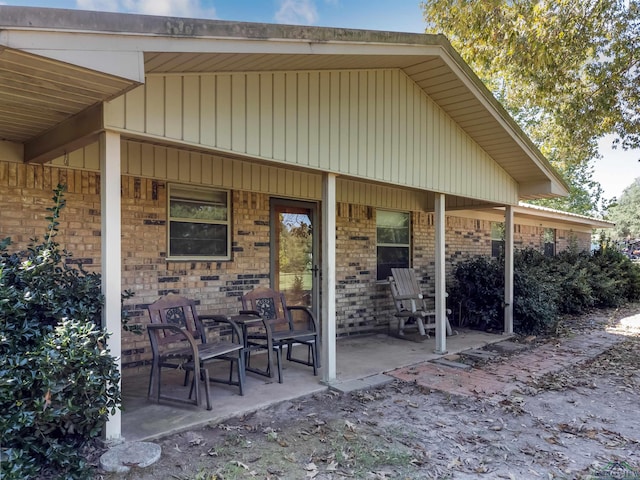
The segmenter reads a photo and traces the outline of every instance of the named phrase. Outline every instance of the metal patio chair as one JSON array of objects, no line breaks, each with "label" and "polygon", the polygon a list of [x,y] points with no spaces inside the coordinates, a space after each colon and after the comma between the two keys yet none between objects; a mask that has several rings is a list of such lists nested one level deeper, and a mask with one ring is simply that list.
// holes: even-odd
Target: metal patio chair
[{"label": "metal patio chair", "polygon": [[[209,382],[215,382],[238,386],[240,395],[244,394],[244,346],[241,331],[237,325],[227,317],[216,315],[198,315],[195,301],[170,293],[148,306],[151,322],[147,327],[153,355],[152,365],[150,374],[148,396],[154,394],[156,401],[165,400],[179,401],[201,406],[200,387],[200,380],[204,380],[207,410],[212,410],[209,388]],[[185,370],[184,386],[188,384],[190,372],[193,374],[188,400],[186,400],[161,394],[161,373],[163,368]],[[208,368],[213,361],[226,361],[230,363],[228,379],[210,377]],[[233,379],[234,363],[236,367],[237,380]],[[195,400],[191,399],[195,389]]]},{"label": "metal patio chair", "polygon": [[[313,374],[317,376],[317,370],[320,366],[318,350],[319,340],[319,331],[315,316],[311,310],[304,306],[288,306],[283,293],[264,287],[257,287],[243,296],[241,300],[243,307],[241,314],[250,314],[259,316],[262,320],[260,328],[252,328],[245,331],[245,343],[247,347],[247,370],[268,376],[273,378],[273,354],[275,352],[279,383],[282,383],[282,349],[287,346],[286,360],[313,367]],[[268,354],[266,371],[250,367],[251,350],[266,349]],[[298,358],[293,355],[293,349],[294,345],[305,345],[307,349],[307,360]],[[300,327],[295,324],[294,317],[296,313],[302,315],[304,326]]]}]

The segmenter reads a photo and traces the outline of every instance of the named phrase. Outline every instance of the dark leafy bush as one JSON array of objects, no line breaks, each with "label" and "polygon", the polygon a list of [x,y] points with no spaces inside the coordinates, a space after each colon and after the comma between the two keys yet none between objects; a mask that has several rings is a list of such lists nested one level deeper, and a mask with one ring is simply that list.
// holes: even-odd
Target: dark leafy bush
[{"label": "dark leafy bush", "polygon": [[55,191],[53,208],[49,208],[49,227],[42,244],[35,238],[25,251],[9,253],[10,239],[0,241],[0,429],[2,433],[0,468],[2,479],[48,478],[88,478],[88,470],[81,449],[93,438],[99,435],[108,416],[120,404],[119,373],[114,359],[106,348],[108,335],[100,327],[103,301],[99,275],[85,271],[82,267],[70,265],[71,255],[62,249],[55,240],[60,212],[64,206],[63,189],[60,185]]},{"label": "dark leafy bush", "polygon": [[[539,333],[554,330],[558,317],[558,293],[555,283],[543,281],[547,276],[541,276],[542,272],[547,272],[549,264],[546,256],[532,249],[517,250],[514,256],[514,331],[522,333]],[[505,270],[501,269],[502,275]]]},{"label": "dark leafy bush", "polygon": [[[612,248],[605,248],[592,255],[587,252],[565,251],[554,257],[547,257],[532,249],[517,250],[514,257],[514,330],[520,333],[541,333],[553,331],[560,314],[579,314],[595,307],[616,307],[630,301],[640,301],[640,267]],[[474,328],[489,330],[502,330],[504,321],[504,261],[485,257],[476,257],[457,266],[454,272],[454,281],[450,291],[452,305],[460,305],[462,313],[462,323]]]},{"label": "dark leafy bush", "polygon": [[458,265],[454,272],[454,287],[449,289],[449,305],[461,305],[461,310],[464,317],[460,322],[471,327],[485,330],[498,329],[502,328],[504,293],[504,272],[503,267],[497,259],[478,255]]}]

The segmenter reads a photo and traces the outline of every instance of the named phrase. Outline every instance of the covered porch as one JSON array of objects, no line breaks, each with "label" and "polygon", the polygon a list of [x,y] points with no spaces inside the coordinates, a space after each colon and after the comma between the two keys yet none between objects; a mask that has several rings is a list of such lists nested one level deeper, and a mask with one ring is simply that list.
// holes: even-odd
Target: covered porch
[{"label": "covered porch", "polygon": [[[336,380],[329,383],[322,382],[323,369],[315,378],[310,368],[291,362],[284,362],[284,383],[279,384],[276,377],[272,379],[247,373],[244,396],[239,396],[236,387],[215,384],[211,386],[213,408],[210,412],[203,408],[184,404],[165,402],[159,404],[147,399],[148,368],[140,368],[134,371],[123,371],[123,387],[122,436],[127,441],[153,440],[173,433],[222,422],[233,417],[243,416],[281,402],[329,390],[346,392],[373,387],[391,381],[392,377],[384,374],[399,368],[430,361],[505,340],[510,336],[463,329],[456,335],[449,337],[447,343],[449,353],[445,355],[435,353],[435,337],[420,342],[404,340],[383,333],[340,338],[336,343],[337,362],[338,366]],[[164,377],[163,388],[172,395],[187,397],[189,388],[182,386],[182,372],[172,372]]]},{"label": "covered porch", "polygon": [[[260,408],[256,399],[274,402],[378,374],[463,349],[472,336],[445,337],[446,217],[450,211],[483,207],[505,208],[505,333],[513,332],[513,210],[519,199],[563,195],[567,188],[547,161],[443,37],[223,22],[189,19],[187,35],[182,33],[182,19],[0,7],[0,16],[7,31],[1,48],[0,93],[18,86],[33,112],[16,131],[14,118],[23,118],[24,104],[16,105],[0,118],[0,160],[7,161],[13,184],[25,183],[12,195],[28,205],[45,183],[35,171],[66,179],[79,214],[72,236],[83,230],[81,248],[89,264],[101,274],[104,297],[103,324],[111,333],[110,352],[130,364],[149,361],[147,340],[121,331],[122,290],[131,287],[137,291],[130,305],[144,328],[146,306],[168,292],[179,292],[220,313],[238,312],[238,292],[253,282],[267,285],[274,274],[270,205],[273,198],[314,203],[320,214],[320,252],[321,301],[316,303],[322,325],[322,370],[317,378],[302,368],[299,376],[307,387],[295,392],[297,366],[288,366],[283,386],[249,376],[246,397],[214,387],[214,411],[156,406],[146,400],[147,374],[134,378],[126,368],[122,417],[118,411],[107,424],[106,439],[139,439],[169,433],[171,426],[150,434],[159,418],[183,428]],[[436,337],[417,345],[388,337],[364,336],[361,340],[336,338],[380,327],[387,295],[378,292],[376,211],[402,211],[409,219],[406,266],[422,267],[433,286],[437,321]],[[172,192],[207,191],[220,195],[227,212],[220,228],[223,251],[208,255],[172,256],[169,228]],[[34,93],[31,78],[54,69],[59,83],[46,83],[46,96],[57,99],[51,106]],[[97,85],[97,94],[76,99],[80,83]]]}]

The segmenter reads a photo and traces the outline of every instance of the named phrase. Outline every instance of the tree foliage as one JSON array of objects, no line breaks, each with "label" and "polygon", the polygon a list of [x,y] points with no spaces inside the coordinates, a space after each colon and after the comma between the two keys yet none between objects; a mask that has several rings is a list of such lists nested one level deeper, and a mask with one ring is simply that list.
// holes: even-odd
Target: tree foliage
[{"label": "tree foliage", "polygon": [[616,225],[613,232],[616,239],[633,239],[640,238],[640,178],[636,178],[633,183],[624,190],[619,200],[608,208],[608,212],[609,220],[613,221]]},{"label": "tree foliage", "polygon": [[640,143],[640,3],[636,0],[558,0],[551,2],[536,0],[486,0],[478,3],[461,0],[426,0],[422,3],[428,32],[445,34],[455,48],[520,124],[554,166],[561,172],[573,187],[565,208],[585,214],[585,199],[590,198],[590,210],[594,210],[600,198],[601,188],[591,180],[590,163],[598,157],[597,140],[607,134],[615,134],[623,148],[639,148]]}]

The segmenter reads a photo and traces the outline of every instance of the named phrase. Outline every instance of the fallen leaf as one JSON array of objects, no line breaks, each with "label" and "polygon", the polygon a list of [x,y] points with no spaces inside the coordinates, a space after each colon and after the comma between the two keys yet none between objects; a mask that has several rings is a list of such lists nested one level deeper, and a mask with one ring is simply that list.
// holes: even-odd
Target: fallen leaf
[{"label": "fallen leaf", "polygon": [[248,471],[249,469],[249,467],[245,464],[239,461],[232,461],[231,463],[242,468],[243,468]]},{"label": "fallen leaf", "polygon": [[44,402],[43,413],[51,404],[51,391],[49,390],[48,389],[44,397]]}]

